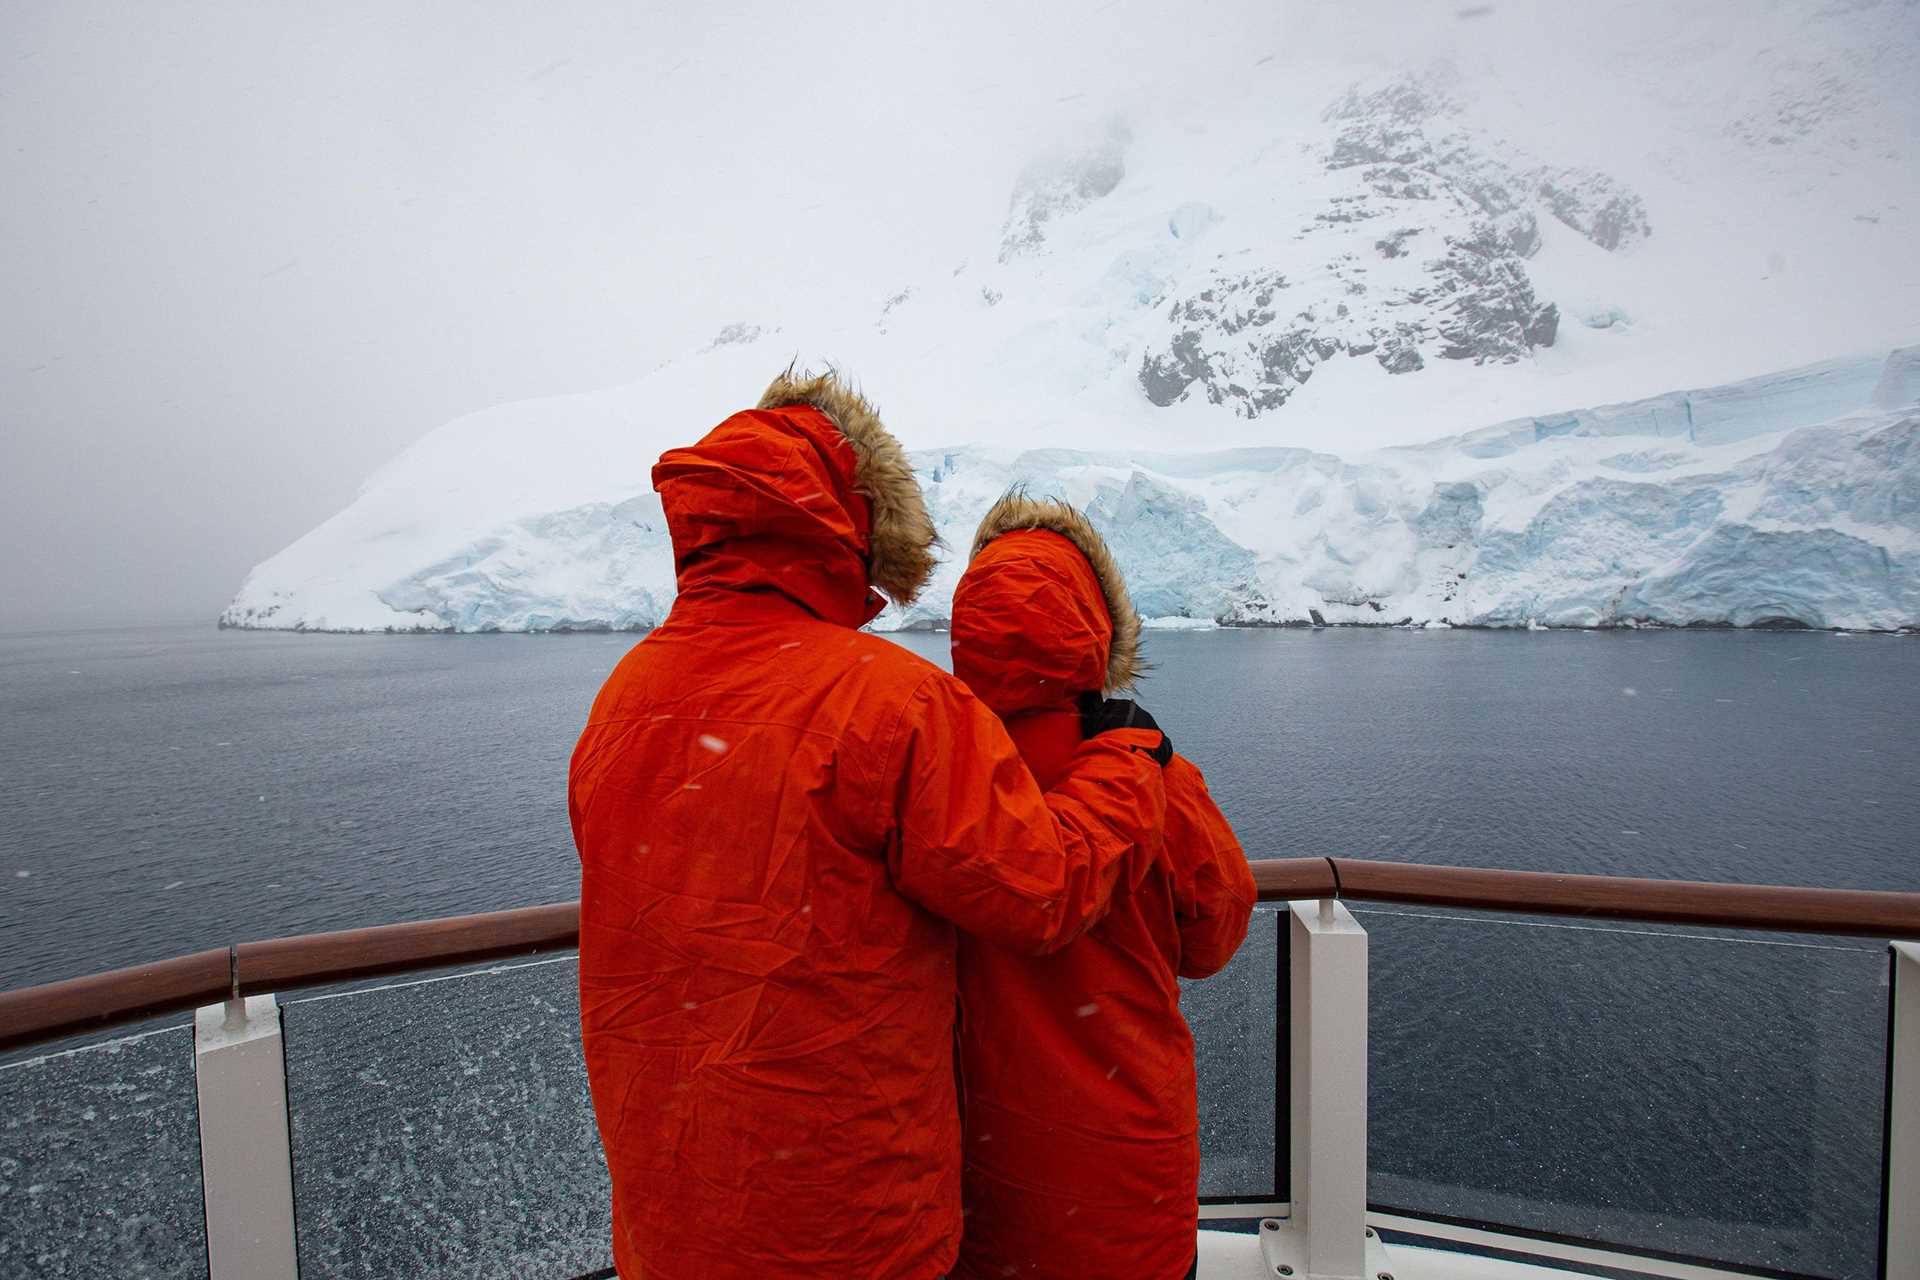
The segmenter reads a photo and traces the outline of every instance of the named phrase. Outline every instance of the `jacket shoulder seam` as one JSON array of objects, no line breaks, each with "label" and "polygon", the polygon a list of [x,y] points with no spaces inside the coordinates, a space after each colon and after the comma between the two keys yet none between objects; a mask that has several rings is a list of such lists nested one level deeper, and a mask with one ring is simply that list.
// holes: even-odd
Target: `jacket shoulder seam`
[{"label": "jacket shoulder seam", "polygon": [[[929,684],[944,673],[935,668],[922,674],[895,711],[893,725],[887,737],[887,744],[881,764],[881,775],[877,782],[884,783],[895,774],[895,761],[898,753],[900,733],[906,719],[908,709],[921,699]],[[883,825],[890,831],[893,825],[889,822]],[[875,791],[879,792],[881,788],[876,786]]]}]

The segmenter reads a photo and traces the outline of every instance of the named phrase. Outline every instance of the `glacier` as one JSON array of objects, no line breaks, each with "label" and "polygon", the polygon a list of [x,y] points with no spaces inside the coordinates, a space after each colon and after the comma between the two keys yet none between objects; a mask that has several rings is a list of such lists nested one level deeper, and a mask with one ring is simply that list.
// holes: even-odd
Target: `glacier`
[{"label": "glacier", "polygon": [[[1350,453],[1273,446],[1204,451],[1029,449],[968,445],[911,454],[948,554],[921,600],[877,618],[877,629],[942,628],[975,522],[1012,485],[1080,504],[1115,547],[1140,612],[1163,626],[1363,624],[1513,627],[1782,626],[1890,631],[1920,628],[1920,347],[1911,346],[1696,390],[1506,421],[1429,442]],[[764,343],[749,339],[704,355],[698,395],[657,377],[623,389],[505,406],[443,426],[370,479],[352,505],[252,572],[219,620],[223,626],[338,631],[492,631],[641,630],[661,621],[674,598],[671,542],[647,473],[662,448],[696,437],[730,408],[708,401],[722,371],[750,387],[767,362]]]}]

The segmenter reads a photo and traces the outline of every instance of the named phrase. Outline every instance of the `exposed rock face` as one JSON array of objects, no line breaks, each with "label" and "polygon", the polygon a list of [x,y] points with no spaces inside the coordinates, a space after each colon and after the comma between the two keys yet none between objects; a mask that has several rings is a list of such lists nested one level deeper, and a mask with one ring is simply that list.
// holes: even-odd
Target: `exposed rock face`
[{"label": "exposed rock face", "polygon": [[[1140,372],[1141,385],[1153,404],[1172,405],[1197,383],[1211,403],[1232,405],[1247,417],[1282,404],[1295,386],[1308,380],[1316,363],[1346,348],[1337,338],[1317,338],[1310,318],[1287,314],[1288,280],[1279,272],[1258,272],[1222,278],[1191,297],[1174,300],[1168,312],[1177,329],[1164,352],[1148,352]],[[1207,343],[1208,336],[1235,340]]]},{"label": "exposed rock face", "polygon": [[1635,244],[1652,233],[1641,199],[1605,175],[1579,169],[1539,170],[1534,175],[1538,197],[1559,221],[1576,230],[1602,248],[1611,251]]},{"label": "exposed rock face", "polygon": [[1441,86],[1431,80],[1405,76],[1365,94],[1356,83],[1322,112],[1325,120],[1345,123],[1327,156],[1327,165],[1337,168],[1376,164],[1431,168],[1432,150],[1423,127],[1430,118],[1454,108],[1454,104]]},{"label": "exposed rock face", "polygon": [[1115,122],[1100,142],[1076,154],[1050,158],[1030,166],[1018,179],[1002,231],[999,261],[1004,263],[1020,255],[1038,250],[1044,243],[1047,224],[1112,192],[1125,176],[1124,150],[1130,137],[1124,125]]},{"label": "exposed rock face", "polygon": [[916,291],[912,286],[907,286],[887,298],[883,303],[876,326],[881,333],[888,333],[890,320],[899,308],[914,298]]},{"label": "exposed rock face", "polygon": [[770,330],[759,325],[746,322],[733,322],[722,327],[705,350],[711,351],[724,346],[751,344],[770,332],[778,332],[777,328]]},{"label": "exposed rock face", "polygon": [[1334,134],[1320,161],[1335,190],[1293,240],[1324,244],[1319,267],[1294,285],[1277,269],[1215,269],[1200,286],[1163,300],[1172,332],[1142,355],[1137,376],[1146,398],[1162,407],[1196,395],[1250,419],[1279,408],[1325,362],[1339,356],[1371,356],[1390,374],[1416,373],[1433,358],[1509,364],[1555,342],[1561,315],[1556,305],[1537,296],[1525,262],[1541,248],[1541,209],[1609,252],[1625,248],[1650,233],[1640,198],[1603,174],[1512,158],[1497,144],[1450,125],[1459,109],[1441,85],[1409,77],[1368,92],[1354,87],[1325,110]]},{"label": "exposed rock face", "polygon": [[1443,344],[1439,353],[1443,358],[1470,360],[1479,365],[1491,361],[1512,362],[1538,346],[1551,346],[1557,331],[1558,311],[1551,305],[1539,306],[1523,265],[1489,223],[1478,223],[1472,237],[1450,241],[1446,258],[1432,266],[1435,282],[1432,297],[1444,304],[1435,328]]},{"label": "exposed rock face", "polygon": [[1432,134],[1460,109],[1441,86],[1406,78],[1364,95],[1356,85],[1326,110],[1324,118],[1340,127],[1326,158],[1328,168],[1364,167],[1369,186],[1377,195],[1401,199],[1433,199],[1437,187],[1465,200],[1500,225],[1514,252],[1527,258],[1539,247],[1534,204],[1609,252],[1630,246],[1652,233],[1640,197],[1607,175],[1583,168],[1550,166],[1515,158],[1509,151],[1458,128],[1436,137]]}]

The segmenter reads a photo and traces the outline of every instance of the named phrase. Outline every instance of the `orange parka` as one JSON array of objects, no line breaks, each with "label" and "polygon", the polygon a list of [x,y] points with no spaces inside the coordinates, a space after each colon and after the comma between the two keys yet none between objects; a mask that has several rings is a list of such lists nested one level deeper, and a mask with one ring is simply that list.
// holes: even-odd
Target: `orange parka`
[{"label": "orange parka", "polygon": [[[966,1225],[956,1279],[1082,1280],[1093,1276],[1170,1280],[1186,1276],[1196,1250],[1198,1158],[1194,1042],[1179,1008],[1178,977],[1204,978],[1224,967],[1245,936],[1256,894],[1248,862],[1195,767],[1177,754],[1166,768],[1166,828],[1162,853],[1120,894],[1105,919],[1072,945],[1042,958],[1018,953],[987,938],[962,939],[960,974]],[[1084,517],[1065,505],[1010,495],[987,514],[953,604],[954,671],[999,714],[1043,787],[1063,773],[1082,745],[1076,695],[1128,687],[1139,674],[1137,621],[1108,548]],[[1130,802],[1117,791],[1102,799],[1110,807]]]},{"label": "orange parka", "polygon": [[864,399],[831,377],[778,379],[757,409],[731,416],[695,445],[663,454],[653,474],[675,547],[679,594],[667,620],[626,654],[599,694],[570,765],[570,816],[581,863],[580,1008],[589,1085],[612,1179],[614,1263],[626,1280],[932,1280],[953,1262],[960,1233],[960,1142],[954,1064],[956,926],[1016,951],[1064,946],[1105,910],[1113,888],[1157,855],[1165,794],[1156,732],[1110,732],[1074,752],[1044,797],[998,719],[955,679],[890,641],[859,631],[881,604],[869,584],[909,600],[930,571],[933,533],[907,459]]}]

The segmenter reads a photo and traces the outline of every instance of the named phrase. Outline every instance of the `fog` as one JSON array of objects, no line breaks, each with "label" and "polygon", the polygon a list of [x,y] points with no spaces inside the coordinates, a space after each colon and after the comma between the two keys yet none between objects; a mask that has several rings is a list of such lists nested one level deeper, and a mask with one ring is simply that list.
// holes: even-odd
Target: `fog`
[{"label": "fog", "polygon": [[0,433],[0,627],[213,617],[248,568],[344,504],[366,472],[443,419],[502,401],[629,380],[693,334],[707,334],[822,234],[852,220],[865,228],[866,261],[847,264],[854,280],[885,277],[952,227],[1002,214],[1009,178],[1034,136],[1151,81],[1162,91],[1199,70],[1221,38],[1269,41],[1282,19],[1266,4],[1200,23],[1170,7],[1130,14],[1125,5],[866,6],[546,4],[85,4],[61,0],[0,10]]},{"label": "fog", "polygon": [[[998,224],[1015,174],[1036,155],[1112,114],[1204,113],[1247,94],[1257,64],[1269,86],[1309,67],[1394,65],[1492,6],[1317,3],[1190,6],[1113,0],[976,6],[508,4],[13,3],[0,16],[0,541],[0,628],[213,618],[249,568],[345,505],[367,473],[443,420],[499,402],[628,382],[785,290],[789,275],[834,281],[818,305],[878,299],[904,276],[952,265],[951,246]],[[1498,42],[1557,40],[1553,6],[1499,5]]]}]

